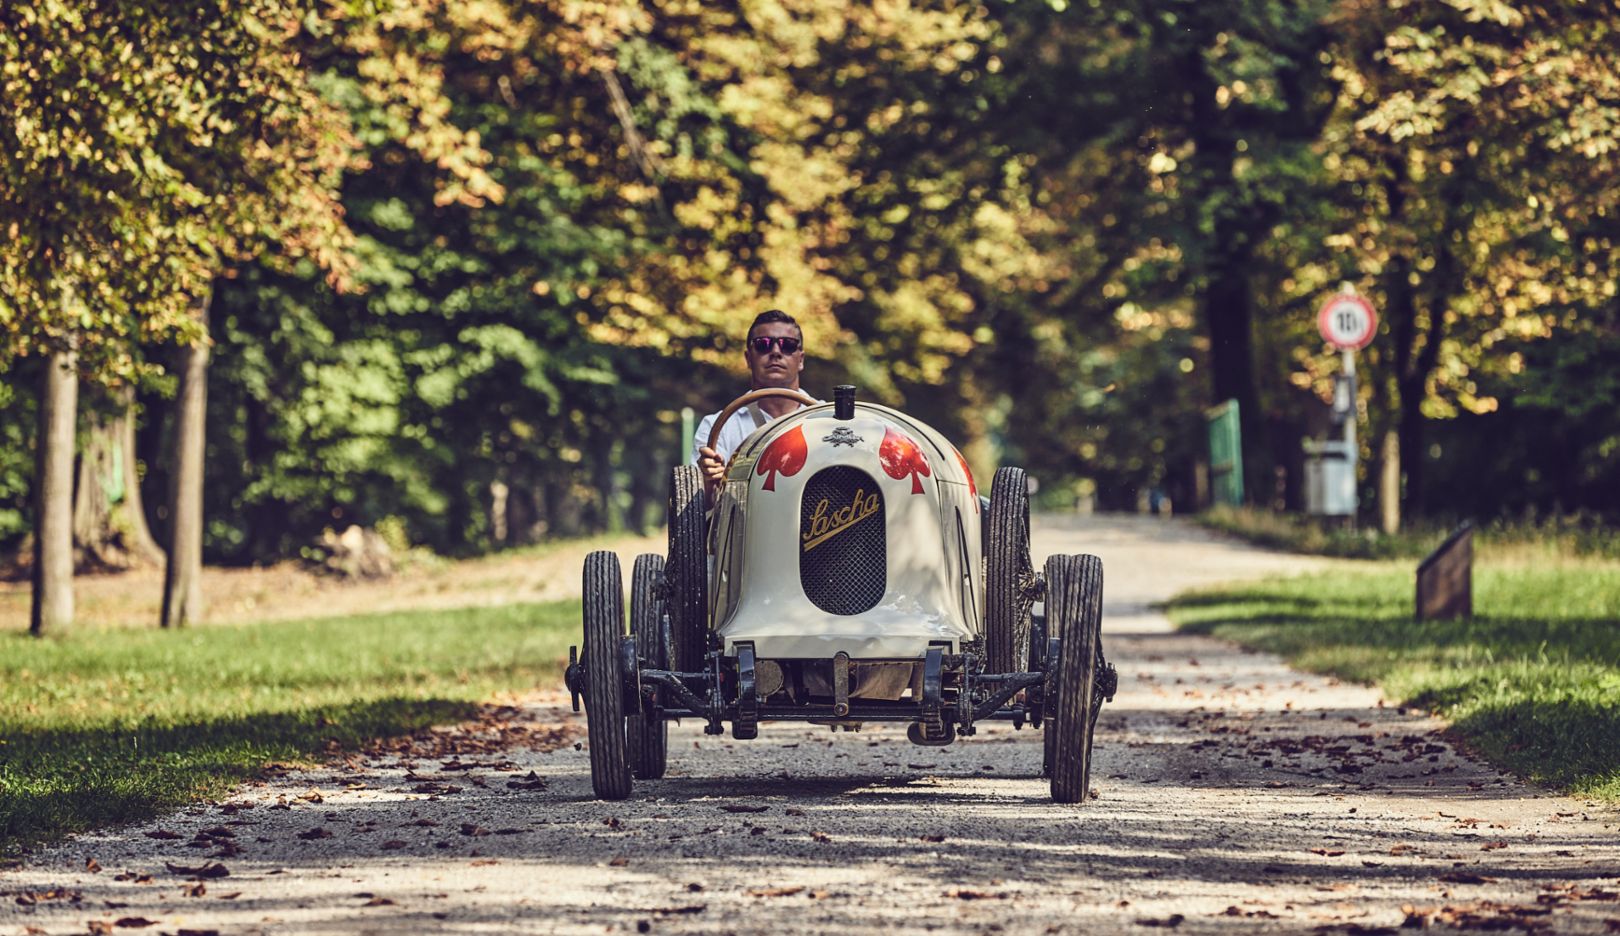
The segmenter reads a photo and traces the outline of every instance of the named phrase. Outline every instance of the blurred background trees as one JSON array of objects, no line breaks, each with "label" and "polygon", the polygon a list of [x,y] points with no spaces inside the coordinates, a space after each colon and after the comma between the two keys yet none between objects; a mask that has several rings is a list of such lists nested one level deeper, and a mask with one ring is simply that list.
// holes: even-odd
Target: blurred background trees
[{"label": "blurred background trees", "polygon": [[[1415,520],[1579,511],[1620,520],[1620,443],[1615,239],[1620,83],[1610,11],[1588,5],[1457,0],[1286,0],[861,4],[850,0],[761,0],[744,4],[274,0],[208,5],[183,18],[165,6],[55,0],[0,12],[0,287],[0,542],[14,553],[40,525],[40,406],[52,359],[78,374],[75,550],[81,562],[124,565],[181,539],[182,441],[203,439],[200,546],[208,562],[253,563],[299,555],[327,528],[359,524],[446,554],[475,553],[559,536],[657,525],[683,404],[708,412],[742,390],[741,334],[755,313],[779,306],[805,325],[812,392],[853,381],[867,398],[907,408],[955,437],[981,477],[1002,461],[1028,466],[1047,505],[1132,509],[1152,490],[1188,507],[1199,500],[1205,406],[1233,397],[1243,405],[1248,495],[1261,506],[1298,507],[1301,437],[1320,432],[1337,359],[1314,332],[1316,305],[1349,281],[1381,309],[1381,332],[1361,357],[1365,513],[1387,504]],[[188,435],[186,380],[207,382],[202,434]]]}]

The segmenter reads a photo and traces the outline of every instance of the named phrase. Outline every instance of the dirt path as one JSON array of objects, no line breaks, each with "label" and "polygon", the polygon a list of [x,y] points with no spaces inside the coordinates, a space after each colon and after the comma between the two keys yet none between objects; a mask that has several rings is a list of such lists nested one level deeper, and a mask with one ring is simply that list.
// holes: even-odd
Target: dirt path
[{"label": "dirt path", "polygon": [[670,777],[615,805],[590,800],[586,754],[573,744],[578,722],[553,695],[474,727],[436,733],[314,773],[294,773],[246,790],[233,803],[192,810],[151,825],[78,838],[0,876],[0,932],[86,933],[86,927],[157,921],[154,932],[651,932],[868,933],[884,929],[959,932],[1395,932],[1401,925],[1601,933],[1620,931],[1620,834],[1615,813],[1527,788],[1458,754],[1426,716],[1381,706],[1376,692],[1290,671],[1275,658],[1176,633],[1149,605],[1193,584],[1315,565],[1214,540],[1184,523],[1131,519],[1038,523],[1037,552],[1094,550],[1107,561],[1107,650],[1121,672],[1121,692],[1100,723],[1094,776],[1099,798],[1080,808],[1047,801],[1038,733],[995,726],[945,750],[912,747],[896,729],[834,734],[826,730],[767,725],[757,743],[708,738],[692,723],[673,730]]},{"label": "dirt path", "polygon": [[[470,560],[414,559],[398,574],[386,579],[350,582],[315,574],[302,564],[290,561],[267,567],[204,567],[202,589],[206,598],[203,625],[229,626],[234,623],[331,617],[410,610],[448,609],[475,606],[559,600],[579,596],[582,558],[592,549],[613,548],[628,562],[639,552],[664,550],[666,540],[662,532],[657,536],[639,537],[626,534],[509,551]],[[163,569],[148,568],[114,574],[83,574],[75,577],[76,629],[157,626],[163,590]],[[27,579],[0,580],[0,633],[28,629],[31,585]]]}]

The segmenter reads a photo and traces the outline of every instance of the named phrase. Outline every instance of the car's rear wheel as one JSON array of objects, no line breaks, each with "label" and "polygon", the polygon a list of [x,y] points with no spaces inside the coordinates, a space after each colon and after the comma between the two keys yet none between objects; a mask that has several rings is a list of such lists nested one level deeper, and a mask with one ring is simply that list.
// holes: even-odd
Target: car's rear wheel
[{"label": "car's rear wheel", "polygon": [[619,800],[629,796],[632,781],[628,758],[623,682],[620,669],[620,650],[625,624],[620,566],[616,555],[609,551],[595,551],[585,559],[583,583],[585,698],[592,784],[598,799]]},{"label": "car's rear wheel", "polygon": [[678,672],[700,672],[708,645],[707,622],[707,575],[705,497],[701,472],[694,464],[673,468],[669,504],[669,545],[667,571],[670,587],[669,613],[671,618],[673,638],[673,663]]},{"label": "car's rear wheel", "polygon": [[991,491],[986,549],[986,667],[989,672],[999,674],[1021,671],[1027,659],[1034,574],[1030,551],[1028,484],[1025,472],[1017,467],[1002,467],[994,474]]},{"label": "car's rear wheel", "polygon": [[[645,665],[654,669],[668,669],[668,654],[664,639],[663,616],[665,608],[660,592],[666,564],[664,556],[645,554],[637,557],[632,575],[630,620],[638,655]],[[667,764],[667,723],[639,707],[627,714],[627,730],[631,768],[636,779],[659,779],[664,775]]]},{"label": "car's rear wheel", "polygon": [[1061,635],[1060,663],[1055,698],[1050,700],[1056,719],[1045,729],[1050,732],[1048,754],[1052,798],[1059,803],[1083,803],[1087,800],[1097,699],[1096,686],[1102,611],[1103,566],[1099,557],[1087,555],[1050,557],[1045,565],[1047,622]]},{"label": "car's rear wheel", "polygon": [[[1055,677],[1057,660],[1045,660],[1044,664],[1048,675],[1043,691],[1043,760],[1041,776],[1050,778],[1056,743],[1055,717],[1057,694],[1057,684]],[[1059,622],[1053,618],[1048,602],[1044,615],[1044,636],[1047,640],[1064,636],[1058,628]],[[1031,656],[1031,668],[1033,669],[1035,649],[1032,641]],[[1044,660],[1046,648],[1043,647],[1039,649]]]}]

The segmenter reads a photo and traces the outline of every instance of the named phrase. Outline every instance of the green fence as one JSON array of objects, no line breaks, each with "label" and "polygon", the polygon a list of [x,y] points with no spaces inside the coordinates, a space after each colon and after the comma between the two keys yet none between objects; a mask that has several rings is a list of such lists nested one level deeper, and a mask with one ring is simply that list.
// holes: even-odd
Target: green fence
[{"label": "green fence", "polygon": [[1214,503],[1240,507],[1244,496],[1239,403],[1233,398],[1206,411],[1210,459],[1211,494]]}]

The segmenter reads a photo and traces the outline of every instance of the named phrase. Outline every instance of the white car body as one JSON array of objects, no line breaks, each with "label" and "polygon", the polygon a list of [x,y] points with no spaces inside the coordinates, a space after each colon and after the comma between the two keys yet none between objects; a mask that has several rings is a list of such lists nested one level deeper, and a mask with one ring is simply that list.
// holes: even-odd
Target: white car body
[{"label": "white car body", "polygon": [[[984,602],[980,502],[972,476],[957,448],[932,428],[887,407],[860,402],[852,419],[837,420],[833,404],[813,406],[776,420],[754,432],[734,454],[710,529],[713,566],[709,592],[711,625],[724,640],[725,655],[734,655],[738,644],[747,641],[761,660],[826,660],[843,651],[854,661],[917,661],[938,644],[953,654],[982,631]],[[871,558],[881,529],[883,580],[875,580],[878,563]]]}]

